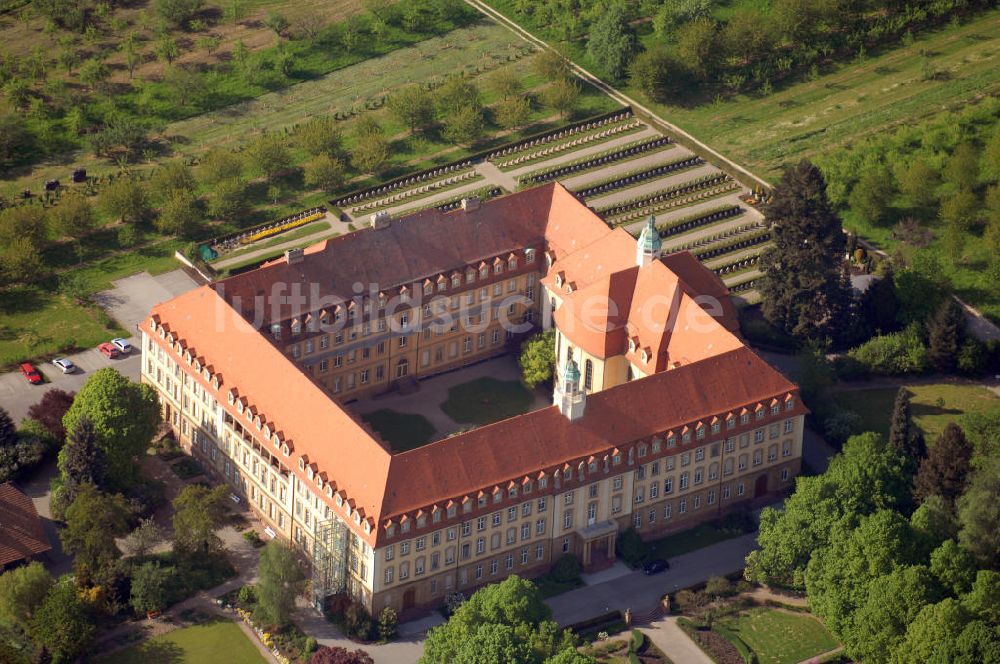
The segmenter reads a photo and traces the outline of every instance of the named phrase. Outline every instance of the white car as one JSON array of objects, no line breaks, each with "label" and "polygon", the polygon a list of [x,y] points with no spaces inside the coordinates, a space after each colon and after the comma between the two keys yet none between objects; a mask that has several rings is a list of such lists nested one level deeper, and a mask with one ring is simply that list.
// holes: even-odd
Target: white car
[{"label": "white car", "polygon": [[57,358],[52,361],[52,364],[59,368],[64,374],[68,374],[76,372],[76,365],[73,364],[72,361],[67,358]]},{"label": "white car", "polygon": [[115,338],[110,341],[122,354],[129,354],[132,349],[131,345],[127,340],[123,338]]}]

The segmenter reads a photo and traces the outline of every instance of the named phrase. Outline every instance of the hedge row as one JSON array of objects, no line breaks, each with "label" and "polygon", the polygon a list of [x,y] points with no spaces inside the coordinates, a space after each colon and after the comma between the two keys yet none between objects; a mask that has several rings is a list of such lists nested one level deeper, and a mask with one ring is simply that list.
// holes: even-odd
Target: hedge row
[{"label": "hedge row", "polygon": [[724,244],[711,246],[706,249],[700,251],[696,250],[693,252],[698,259],[704,261],[712,258],[767,242],[771,239],[771,234],[769,230],[762,230],[760,232],[743,237],[739,237],[732,241]]},{"label": "hedge row", "polygon": [[677,235],[724,219],[728,219],[742,215],[744,211],[740,205],[727,205],[704,211],[675,220],[655,225],[661,238]]}]

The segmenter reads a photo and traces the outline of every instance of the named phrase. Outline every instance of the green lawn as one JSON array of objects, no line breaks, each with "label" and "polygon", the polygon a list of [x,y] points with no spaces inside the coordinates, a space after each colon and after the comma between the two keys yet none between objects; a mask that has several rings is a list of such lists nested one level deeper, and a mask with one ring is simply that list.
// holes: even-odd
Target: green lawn
[{"label": "green lawn", "polygon": [[[626,91],[729,158],[774,181],[782,166],[804,157],[813,158],[891,126],[902,125],[1000,90],[1000,29],[1000,9],[983,13],[968,23],[918,35],[910,46],[901,46],[860,62],[850,62],[830,68],[815,79],[778,87],[772,95],[737,95],[728,99],[694,105],[653,103],[637,90],[627,86]],[[924,61],[944,74],[935,80],[924,80]]]},{"label": "green lawn", "polygon": [[484,425],[522,414],[528,411],[533,400],[533,394],[518,381],[502,381],[487,376],[450,388],[447,401],[441,404],[441,410],[457,422]]},{"label": "green lawn", "polygon": [[363,420],[369,424],[392,447],[393,451],[400,452],[418,447],[435,440],[436,430],[429,420],[421,415],[415,414],[402,413],[389,409],[381,409],[362,416]]},{"label": "green lawn", "polygon": [[220,662],[231,662],[235,664],[266,664],[265,660],[255,646],[234,622],[226,620],[217,620],[210,622],[175,630],[99,659],[100,664],[216,664]]},{"label": "green lawn", "polygon": [[82,307],[50,288],[38,287],[24,287],[5,290],[0,297],[0,367],[7,367],[30,358],[47,357],[57,353],[95,346],[116,336],[128,336],[127,332],[115,324],[96,306]]},{"label": "green lawn", "polygon": [[[911,402],[911,412],[916,423],[924,432],[928,443],[932,443],[949,422],[961,423],[961,418],[965,414],[1000,410],[1000,398],[988,389],[973,385],[931,384],[906,387],[913,395]],[[888,435],[890,418],[898,389],[894,387],[841,391],[836,394],[835,399],[840,406],[855,412],[862,417],[864,429]]]},{"label": "green lawn", "polygon": [[744,535],[746,531],[738,526],[719,521],[714,521],[701,524],[695,527],[676,534],[670,535],[658,540],[647,542],[649,548],[648,559],[662,558],[669,558],[694,551],[716,543]]},{"label": "green lawn", "polygon": [[759,664],[796,664],[801,661],[836,648],[840,645],[820,621],[808,614],[772,609],[752,609],[747,613],[738,617],[722,620],[721,624],[736,634],[755,653]]}]

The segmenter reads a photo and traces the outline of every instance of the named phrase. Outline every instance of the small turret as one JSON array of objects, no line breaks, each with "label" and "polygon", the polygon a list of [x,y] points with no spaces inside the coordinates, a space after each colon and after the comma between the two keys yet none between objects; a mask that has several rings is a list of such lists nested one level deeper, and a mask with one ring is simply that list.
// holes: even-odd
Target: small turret
[{"label": "small turret", "polygon": [[561,376],[556,376],[553,399],[554,405],[558,406],[562,414],[570,420],[577,420],[583,416],[586,403],[586,393],[580,389],[580,372],[577,363],[570,357],[567,362]]},{"label": "small turret", "polygon": [[658,231],[655,224],[655,216],[650,216],[637,241],[637,265],[641,267],[647,265],[660,258],[662,250],[662,242]]}]

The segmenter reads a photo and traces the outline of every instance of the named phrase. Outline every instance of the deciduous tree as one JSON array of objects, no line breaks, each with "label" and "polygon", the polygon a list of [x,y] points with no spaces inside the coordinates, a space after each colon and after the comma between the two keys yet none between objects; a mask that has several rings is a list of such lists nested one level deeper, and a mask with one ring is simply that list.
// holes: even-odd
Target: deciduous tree
[{"label": "deciduous tree", "polygon": [[66,431],[74,430],[79,420],[85,417],[93,424],[96,433],[98,445],[104,452],[107,460],[107,479],[111,488],[120,489],[132,486],[138,474],[136,459],[144,454],[160,422],[158,399],[154,390],[149,385],[141,385],[128,380],[114,369],[107,367],[92,374],[75,398],[63,421]]},{"label": "deciduous tree", "polygon": [[251,143],[247,151],[248,158],[258,172],[264,175],[269,182],[276,176],[291,166],[291,156],[281,137],[275,134],[263,134]]},{"label": "deciduous tree", "polygon": [[161,610],[165,607],[169,584],[174,573],[172,568],[162,567],[159,563],[150,561],[143,564],[134,571],[131,581],[131,604],[138,613],[147,613]]},{"label": "deciduous tree", "polygon": [[288,623],[295,605],[295,599],[302,592],[306,579],[305,575],[298,563],[295,552],[285,544],[274,539],[261,550],[258,570],[259,580],[257,585],[258,613],[265,622],[281,628]]},{"label": "deciduous tree", "polygon": [[146,189],[140,180],[130,177],[121,177],[103,187],[99,193],[98,202],[99,206],[110,216],[130,224],[136,224],[146,219],[150,213],[151,209]]},{"label": "deciduous tree", "polygon": [[397,120],[408,127],[411,132],[425,131],[433,126],[435,122],[435,102],[434,95],[419,85],[413,84],[404,87],[388,97],[387,105],[389,110]]},{"label": "deciduous tree", "polygon": [[571,71],[568,61],[554,49],[547,48],[535,55],[532,61],[533,68],[537,74],[547,81],[553,81],[571,77]]},{"label": "deciduous tree", "polygon": [[522,344],[519,359],[519,363],[522,373],[522,379],[528,387],[533,388],[552,379],[555,361],[555,331],[551,329],[539,332]]},{"label": "deciduous tree", "polygon": [[42,646],[51,658],[52,664],[66,664],[73,661],[86,650],[92,641],[95,629],[79,596],[74,581],[67,576],[51,587],[32,619],[30,631],[35,641]]},{"label": "deciduous tree", "polygon": [[515,96],[500,100],[494,110],[494,116],[497,124],[506,129],[517,129],[527,124],[531,114],[531,103],[527,97],[519,96]]},{"label": "deciduous tree", "polygon": [[61,197],[58,205],[54,206],[50,213],[51,220],[58,232],[63,236],[78,239],[90,232],[94,228],[95,220],[93,208],[89,200],[84,196],[77,193]]},{"label": "deciduous tree", "polygon": [[226,514],[226,506],[229,492],[224,484],[212,488],[196,485],[190,485],[185,487],[172,503],[174,508],[173,523],[176,549],[186,555],[202,554],[216,551],[221,546],[221,542],[215,532],[221,525]]},{"label": "deciduous tree", "polygon": [[482,138],[485,128],[485,124],[482,110],[476,106],[468,105],[450,112],[445,118],[443,134],[448,140],[461,145],[471,145]]},{"label": "deciduous tree", "polygon": [[853,212],[863,220],[876,224],[881,223],[884,219],[889,205],[894,194],[894,184],[891,172],[883,165],[879,164],[868,168],[862,173],[858,181],[852,189],[849,199],[849,204]]},{"label": "deciduous tree", "polygon": [[544,88],[542,92],[542,97],[545,104],[559,112],[560,116],[566,117],[572,112],[576,105],[580,94],[580,87],[576,80],[567,78],[562,78],[555,81]]},{"label": "deciduous tree", "polygon": [[161,232],[182,237],[190,237],[197,234],[204,219],[204,215],[201,201],[191,193],[183,192],[174,192],[165,202],[160,209],[160,213],[156,220],[156,226]]},{"label": "deciduous tree", "polygon": [[333,118],[326,116],[319,116],[311,119],[296,129],[295,138],[299,146],[313,156],[325,155],[332,157],[338,157],[342,150],[342,136],[339,128]]},{"label": "deciduous tree", "polygon": [[957,502],[957,511],[960,525],[959,542],[975,556],[983,567],[994,569],[1000,568],[1000,501],[995,500],[1000,493],[1000,458],[982,458],[969,480],[967,489]]},{"label": "deciduous tree", "polygon": [[318,188],[331,193],[344,185],[345,179],[345,167],[339,159],[323,154],[315,157],[304,165],[304,181],[307,186]]},{"label": "deciduous tree", "polygon": [[973,144],[969,142],[963,142],[957,146],[945,164],[944,175],[946,181],[961,189],[971,189],[978,184],[979,174],[979,157],[978,152]]},{"label": "deciduous tree", "polygon": [[636,45],[635,34],[628,22],[624,6],[617,2],[608,4],[595,22],[591,25],[587,47],[588,56],[614,80],[621,80],[624,76]]},{"label": "deciduous tree", "polygon": [[124,544],[127,553],[133,556],[140,557],[144,556],[148,553],[156,546],[164,540],[164,532],[152,517],[141,520],[136,528],[132,530],[125,539]]},{"label": "deciduous tree", "polygon": [[66,527],[60,532],[63,547],[74,556],[74,563],[78,574],[91,574],[116,560],[121,554],[114,539],[128,532],[129,508],[121,495],[102,494],[93,484],[84,484],[79,487],[76,496],[66,509],[65,516]]},{"label": "deciduous tree", "polygon": [[930,558],[931,570],[943,586],[957,596],[969,591],[976,577],[976,562],[973,556],[952,539],[948,539],[932,552]]},{"label": "deciduous tree", "polygon": [[51,575],[40,562],[34,561],[29,564],[13,568],[0,575],[0,627],[26,632],[30,625],[32,617],[44,600],[54,581]]}]

